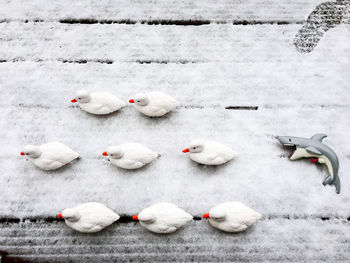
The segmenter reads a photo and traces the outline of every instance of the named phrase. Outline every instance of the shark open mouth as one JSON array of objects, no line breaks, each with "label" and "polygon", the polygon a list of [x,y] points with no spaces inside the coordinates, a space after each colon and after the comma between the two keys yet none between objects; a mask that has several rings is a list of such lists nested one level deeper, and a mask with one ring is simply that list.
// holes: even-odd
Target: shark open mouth
[{"label": "shark open mouth", "polygon": [[291,158],[295,152],[296,150],[296,146],[293,146],[293,148],[289,156],[289,158]]}]

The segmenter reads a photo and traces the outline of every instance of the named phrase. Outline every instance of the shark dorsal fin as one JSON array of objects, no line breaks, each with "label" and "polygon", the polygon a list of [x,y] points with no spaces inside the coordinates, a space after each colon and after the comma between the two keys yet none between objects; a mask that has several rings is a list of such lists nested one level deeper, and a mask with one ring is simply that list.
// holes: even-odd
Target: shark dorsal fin
[{"label": "shark dorsal fin", "polygon": [[321,155],[321,152],[314,147],[312,146],[308,146],[306,149],[307,152],[314,154]]},{"label": "shark dorsal fin", "polygon": [[320,142],[322,142],[322,140],[326,137],[328,136],[325,134],[319,133],[314,135],[310,138],[313,140],[316,140]]}]

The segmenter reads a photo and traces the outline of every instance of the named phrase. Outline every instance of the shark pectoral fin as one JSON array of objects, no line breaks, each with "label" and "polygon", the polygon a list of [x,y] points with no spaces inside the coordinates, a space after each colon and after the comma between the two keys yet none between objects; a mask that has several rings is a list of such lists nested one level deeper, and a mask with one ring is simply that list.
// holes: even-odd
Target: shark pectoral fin
[{"label": "shark pectoral fin", "polygon": [[322,140],[326,137],[328,136],[325,134],[319,133],[314,135],[310,138],[313,140],[316,140],[320,142],[322,142]]},{"label": "shark pectoral fin", "polygon": [[332,180],[332,179],[330,175],[326,177],[322,183],[324,186],[328,184],[331,184]]},{"label": "shark pectoral fin", "polygon": [[312,154],[322,155],[321,154],[321,152],[314,147],[312,146],[310,146],[306,148],[306,151]]}]

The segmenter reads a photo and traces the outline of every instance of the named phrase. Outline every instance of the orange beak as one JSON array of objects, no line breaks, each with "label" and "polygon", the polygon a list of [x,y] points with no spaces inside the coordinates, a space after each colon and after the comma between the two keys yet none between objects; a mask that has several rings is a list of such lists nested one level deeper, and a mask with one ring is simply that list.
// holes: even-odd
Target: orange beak
[{"label": "orange beak", "polygon": [[21,152],[20,155],[25,155],[25,153],[23,152]]},{"label": "orange beak", "polygon": [[130,98],[129,103],[134,103],[134,101],[135,100],[131,99]]},{"label": "orange beak", "polygon": [[187,148],[181,151],[184,153],[186,153],[190,151],[189,148]]},{"label": "orange beak", "polygon": [[76,99],[72,99],[71,102],[74,103],[78,101]]},{"label": "orange beak", "polygon": [[138,221],[138,215],[133,215],[132,218],[132,220],[137,221]]},{"label": "orange beak", "polygon": [[57,214],[57,218],[63,219],[61,218],[63,218],[61,213],[59,214]]},{"label": "orange beak", "polygon": [[202,217],[206,219],[210,218],[209,213],[206,213],[205,215],[204,213]]},{"label": "orange beak", "polygon": [[108,156],[108,153],[107,152],[103,152],[102,155],[104,156]]}]

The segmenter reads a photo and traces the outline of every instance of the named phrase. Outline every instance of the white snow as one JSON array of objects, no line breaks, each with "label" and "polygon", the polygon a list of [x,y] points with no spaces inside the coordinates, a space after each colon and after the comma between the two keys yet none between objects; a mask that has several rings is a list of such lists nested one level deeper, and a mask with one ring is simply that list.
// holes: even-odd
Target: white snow
[{"label": "white snow", "polygon": [[[29,215],[47,215],[54,214],[63,207],[69,207],[78,202],[98,201],[119,212],[129,214],[153,203],[167,201],[174,203],[195,215],[220,202],[231,200],[241,201],[263,214],[275,213],[280,214],[330,213],[348,216],[350,211],[343,204],[348,199],[349,179],[345,172],[349,167],[347,151],[348,143],[342,135],[350,128],[349,118],[337,118],[347,114],[349,108],[322,108],[318,107],[302,108],[263,109],[256,111],[231,111],[220,108],[188,109],[179,109],[163,119],[149,119],[139,114],[130,107],[123,109],[118,114],[105,117],[93,117],[81,111],[67,106],[67,108],[33,108],[11,107],[3,112],[2,121],[3,127],[10,127],[1,139],[4,140],[0,162],[2,167],[6,167],[1,178],[1,186],[7,186],[1,193],[2,197],[1,214],[22,216]],[[324,188],[321,183],[327,172],[325,168],[320,170],[306,160],[293,162],[279,156],[286,156],[290,153],[281,147],[274,135],[289,134],[303,136],[310,136],[320,131],[328,133],[330,138],[323,140],[338,153],[340,161],[340,176],[342,183],[342,195],[336,195],[333,188]],[[27,143],[38,144],[55,139],[69,145],[81,153],[81,159],[66,168],[49,173],[41,171],[26,162],[18,155],[20,146]],[[110,165],[101,155],[106,146],[136,140],[152,147],[152,149],[162,155],[160,159],[144,168],[136,171],[124,171]],[[214,168],[201,166],[194,163],[181,151],[193,139],[199,135],[203,138],[215,138],[236,149],[241,155],[225,166]]]},{"label": "white snow", "polygon": [[[172,262],[176,261],[187,262],[307,262],[347,262],[349,257],[348,242],[350,235],[349,231],[343,231],[348,228],[348,223],[341,220],[333,220],[325,221],[310,219],[306,220],[302,219],[287,221],[283,219],[273,219],[271,220],[261,220],[246,231],[239,234],[226,234],[212,227],[206,222],[193,222],[171,235],[155,235],[137,224],[115,224],[100,232],[90,235],[76,232],[65,226],[64,222],[48,223],[35,223],[27,222],[12,226],[6,225],[0,225],[2,249],[21,258],[39,262],[57,261],[64,262],[70,261],[81,262],[101,261],[106,262],[126,262],[130,261],[147,262]],[[30,240],[32,245],[27,245]]]},{"label": "white snow", "polygon": [[[349,52],[350,46],[343,44],[349,42],[348,25],[343,25],[330,31],[325,34],[327,44],[316,47],[315,52],[310,54],[300,54],[295,48],[293,40],[301,25],[297,24],[279,25],[246,25],[214,24],[199,26],[152,25],[136,24],[132,25],[118,24],[63,24],[56,22],[34,23],[10,22],[12,23],[0,23],[0,29],[4,38],[0,43],[0,54],[2,59],[12,60],[17,59],[29,61],[84,60],[112,60],[116,62],[154,61],[187,62],[218,62],[246,64],[259,63],[295,67],[311,61],[312,67],[324,65],[324,62],[348,62],[348,56],[333,56],[340,53]],[[247,69],[236,67],[237,71],[244,74]],[[220,68],[226,68],[224,63]],[[324,56],[331,58],[327,61]],[[316,65],[316,61],[322,65]]]},{"label": "white snow", "polygon": [[93,0],[62,0],[55,2],[48,0],[35,0],[31,1],[19,0],[14,1],[3,1],[0,13],[0,17],[4,19],[16,19],[20,20],[31,19],[44,19],[73,18],[119,19],[131,19],[135,20],[152,19],[209,19],[213,21],[231,20],[254,19],[268,20],[272,19],[283,20],[297,20],[304,19],[316,6],[325,1],[321,0],[297,0],[293,1],[285,0],[254,0],[238,1],[224,0],[220,1],[212,0],[194,0],[190,1],[182,0],[116,0],[112,1],[106,0],[99,1]]},{"label": "white snow", "polygon": [[[350,178],[347,174],[350,168],[350,144],[348,138],[350,127],[350,106],[349,77],[350,67],[349,24],[343,24],[327,31],[313,52],[306,54],[297,53],[293,40],[301,25],[293,23],[286,25],[249,25],[213,24],[201,26],[182,26],[134,24],[63,24],[58,22],[59,18],[144,19],[209,19],[213,21],[226,20],[277,20],[298,21],[305,18],[321,1],[221,1],[155,1],[61,1],[49,4],[45,1],[18,1],[1,2],[0,20],[10,20],[0,23],[0,126],[1,130],[0,143],[0,217],[39,217],[54,216],[64,208],[92,201],[100,202],[121,214],[132,215],[155,203],[170,201],[196,217],[218,204],[227,201],[240,201],[263,215],[264,222],[251,230],[250,235],[230,237],[212,229],[206,237],[211,236],[215,245],[224,239],[234,244],[236,237],[238,249],[247,245],[256,230],[261,234],[258,245],[252,247],[256,252],[263,243],[267,254],[275,249],[268,244],[279,244],[282,248],[278,255],[287,259],[306,249],[298,244],[299,240],[312,243],[312,250],[307,258],[329,259],[329,254],[319,253],[326,247],[316,244],[326,235],[332,246],[346,242],[348,222],[338,222],[334,228],[325,221],[308,220],[319,216],[349,217]],[[70,103],[78,89],[110,91],[126,102],[134,93],[159,90],[179,100],[182,105],[163,118],[152,119],[142,115],[130,105],[109,116],[91,116]],[[281,147],[275,136],[286,135],[308,137],[321,132],[329,135],[323,141],[338,153],[340,164],[341,195],[336,195],[334,187],[323,187],[322,181],[327,175],[326,167],[313,165],[308,160],[288,161],[289,150]],[[81,159],[59,170],[48,172],[37,169],[18,155],[25,144],[41,144],[58,140],[81,154]],[[161,155],[160,159],[139,170],[125,171],[109,164],[101,154],[110,145],[117,145],[131,141],[143,143]],[[187,147],[189,142],[197,138],[220,141],[241,154],[237,158],[220,167],[205,167],[192,162],[181,150]],[[180,233],[200,231],[207,222],[195,220]],[[257,111],[225,110],[225,106],[259,106]],[[44,19],[43,23],[21,22],[26,19]],[[302,218],[307,220],[283,220],[283,216]],[[113,64],[101,64],[98,60],[111,60]],[[57,231],[67,233],[58,222]],[[332,236],[333,230],[340,235],[339,240]],[[165,245],[173,244],[171,238],[165,240]],[[151,236],[146,236],[146,242],[153,240]],[[274,254],[265,259],[277,259]],[[258,253],[250,259],[259,259]],[[286,242],[291,236],[293,244]]]}]

